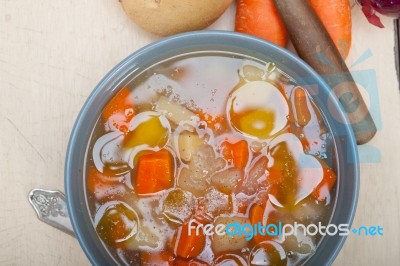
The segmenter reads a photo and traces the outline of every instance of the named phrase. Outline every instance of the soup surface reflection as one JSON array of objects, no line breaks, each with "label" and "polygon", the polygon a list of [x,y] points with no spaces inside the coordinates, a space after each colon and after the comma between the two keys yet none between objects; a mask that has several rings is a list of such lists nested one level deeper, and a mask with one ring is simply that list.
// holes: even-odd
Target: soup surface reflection
[{"label": "soup surface reflection", "polygon": [[109,251],[121,265],[299,265],[315,252],[321,237],[308,235],[300,228],[296,234],[287,236],[280,232],[282,225],[299,223],[305,226],[321,223],[327,224],[332,213],[336,188],[336,168],[332,136],[321,114],[307,91],[271,62],[264,62],[235,54],[199,53],[174,58],[151,67],[120,89],[104,108],[94,129],[87,152],[85,185],[88,205],[95,230]]}]

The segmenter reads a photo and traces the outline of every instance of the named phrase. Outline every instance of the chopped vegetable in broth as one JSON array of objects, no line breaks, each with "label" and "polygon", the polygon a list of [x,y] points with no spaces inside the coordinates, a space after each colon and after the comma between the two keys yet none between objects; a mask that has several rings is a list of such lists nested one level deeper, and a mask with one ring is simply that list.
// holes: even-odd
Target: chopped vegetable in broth
[{"label": "chopped vegetable in broth", "polygon": [[87,202],[96,232],[117,263],[123,265],[300,265],[314,253],[321,239],[320,235],[311,236],[300,230],[298,234],[286,236],[279,233],[280,225],[300,223],[306,226],[313,223],[327,224],[332,214],[336,191],[336,177],[334,145],[329,128],[307,90],[299,85],[272,62],[265,62],[236,54],[207,52],[176,57],[153,66],[122,87],[103,109],[90,140],[86,164],[86,188]]}]

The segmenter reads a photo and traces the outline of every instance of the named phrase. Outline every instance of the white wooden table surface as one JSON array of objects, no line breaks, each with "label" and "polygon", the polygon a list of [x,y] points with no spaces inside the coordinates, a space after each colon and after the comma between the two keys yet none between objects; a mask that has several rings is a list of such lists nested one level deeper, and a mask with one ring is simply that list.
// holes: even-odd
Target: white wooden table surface
[{"label": "white wooden table surface", "polygon": [[[48,1],[0,0],[0,265],[89,265],[88,261],[75,239],[38,221],[27,199],[28,192],[35,187],[63,189],[63,175],[66,146],[73,123],[84,101],[101,78],[117,63],[134,51],[159,38],[145,32],[129,21],[123,12],[117,0],[54,0]],[[399,85],[396,77],[394,54],[394,31],[392,21],[385,18],[386,29],[378,29],[368,24],[358,9],[353,7],[353,45],[348,61],[350,67],[368,48],[373,55],[350,70],[372,70],[376,77],[382,121],[382,126],[370,145],[378,149],[381,154],[380,163],[361,164],[361,184],[359,201],[354,226],[379,225],[384,228],[384,237],[350,236],[334,265],[398,265],[400,261],[400,163],[399,159],[400,105]],[[211,28],[232,30],[234,18],[234,5]]]}]

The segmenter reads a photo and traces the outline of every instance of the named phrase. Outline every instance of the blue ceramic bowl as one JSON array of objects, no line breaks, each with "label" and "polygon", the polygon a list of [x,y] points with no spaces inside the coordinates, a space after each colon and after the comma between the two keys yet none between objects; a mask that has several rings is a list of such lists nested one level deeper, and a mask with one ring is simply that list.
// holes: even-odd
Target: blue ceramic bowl
[{"label": "blue ceramic bowl", "polygon": [[[87,100],[78,116],[71,135],[67,153],[65,169],[65,188],[69,214],[76,235],[84,251],[92,264],[97,265],[112,265],[117,263],[100,241],[92,225],[86,203],[84,187],[84,167],[88,143],[94,126],[104,106],[118,90],[145,69],[161,61],[177,55],[201,51],[213,51],[232,52],[250,56],[263,60],[276,62],[277,66],[294,78],[297,82],[318,85],[307,87],[314,100],[323,114],[334,136],[337,160],[338,176],[338,186],[334,211],[330,223],[339,224],[351,224],[355,213],[357,203],[359,183],[359,169],[357,147],[353,133],[338,101],[322,78],[309,66],[290,51],[283,49],[263,40],[239,33],[220,31],[202,31],[182,34],[166,38],[151,44],[137,51],[124,60],[108,73],[97,86]],[[306,265],[322,265],[331,264],[339,252],[347,236],[330,236],[326,235],[321,241],[314,255],[305,262]]]}]

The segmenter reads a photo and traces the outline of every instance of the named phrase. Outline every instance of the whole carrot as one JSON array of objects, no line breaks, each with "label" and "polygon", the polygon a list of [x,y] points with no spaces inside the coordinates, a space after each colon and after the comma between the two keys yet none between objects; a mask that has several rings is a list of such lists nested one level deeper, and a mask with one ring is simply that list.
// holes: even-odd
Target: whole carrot
[{"label": "whole carrot", "polygon": [[[299,56],[315,69],[318,74],[322,75],[341,103],[356,136],[357,144],[364,144],[371,140],[376,133],[377,129],[371,115],[351,74],[338,50],[326,30],[324,26],[309,3],[303,0],[274,0],[275,5],[281,16],[289,33],[290,37]],[[320,60],[322,55],[330,64],[326,64],[324,61]]]},{"label": "whole carrot", "polygon": [[309,2],[331,37],[343,58],[346,58],[349,52],[351,44],[351,32],[352,28],[351,15],[351,9],[349,0],[309,0]]},{"label": "whole carrot", "polygon": [[[236,17],[235,30],[239,32],[245,33],[265,39],[281,46],[285,46],[287,41],[287,32],[272,0],[238,0],[237,6]],[[349,0],[308,0],[314,10],[328,32],[340,52],[342,57],[346,58],[349,52],[351,44],[351,30],[352,26],[351,19],[351,10]]]},{"label": "whole carrot", "polygon": [[259,37],[274,43],[280,46],[285,47],[287,40],[287,34],[284,25],[279,16],[272,0],[238,0],[237,5],[235,25],[235,31],[244,33]]}]

